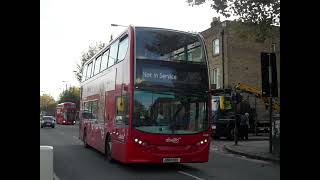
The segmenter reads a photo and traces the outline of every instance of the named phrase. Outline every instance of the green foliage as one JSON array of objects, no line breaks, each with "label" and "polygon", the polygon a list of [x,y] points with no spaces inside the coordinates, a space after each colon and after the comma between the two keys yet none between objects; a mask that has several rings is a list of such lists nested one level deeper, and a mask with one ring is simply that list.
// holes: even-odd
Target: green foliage
[{"label": "green foliage", "polygon": [[46,114],[51,115],[53,115],[55,111],[56,107],[57,104],[52,96],[48,94],[44,94],[40,96],[40,112],[46,112]]},{"label": "green foliage", "polygon": [[67,90],[63,91],[59,96],[58,104],[59,103],[68,102],[72,102],[76,103],[77,110],[78,108],[79,110],[80,100],[80,88],[76,87],[72,87]]},{"label": "green foliage", "polygon": [[87,51],[82,53],[81,57],[80,64],[77,64],[75,75],[78,81],[81,82],[83,69],[83,65],[89,60],[98,52],[105,46],[105,44],[101,42],[96,42],[94,45],[90,45],[88,50]]},{"label": "green foliage", "polygon": [[203,3],[211,2],[210,6],[219,13],[225,17],[235,16],[239,17],[239,20],[246,22],[250,22],[258,24],[276,25],[280,25],[280,0],[187,0],[190,6],[205,4]]},{"label": "green foliage", "polygon": [[235,31],[236,31],[236,33],[240,38],[253,41],[264,43],[264,42],[266,39],[278,36],[278,35],[274,34],[280,32],[276,30],[276,27],[274,27],[264,24],[258,25],[254,23],[247,22],[245,23],[234,21],[231,26],[232,27],[231,29]]}]

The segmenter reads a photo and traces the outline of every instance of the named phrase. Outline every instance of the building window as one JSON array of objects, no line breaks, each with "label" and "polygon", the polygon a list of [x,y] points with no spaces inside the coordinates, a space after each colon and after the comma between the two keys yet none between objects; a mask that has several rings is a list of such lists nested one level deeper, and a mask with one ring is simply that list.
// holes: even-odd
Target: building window
[{"label": "building window", "polygon": [[219,53],[219,39],[215,39],[214,41],[213,39],[213,55],[218,55]]},{"label": "building window", "polygon": [[211,78],[212,76],[211,80],[211,84],[214,84],[216,89],[219,89],[221,87],[220,84],[220,69],[218,68],[214,68],[216,69],[212,69]]}]

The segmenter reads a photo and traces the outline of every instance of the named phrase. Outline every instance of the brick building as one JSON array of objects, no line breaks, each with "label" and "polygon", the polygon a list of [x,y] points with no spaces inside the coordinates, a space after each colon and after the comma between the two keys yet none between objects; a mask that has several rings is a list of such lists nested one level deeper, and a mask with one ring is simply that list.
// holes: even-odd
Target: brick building
[{"label": "brick building", "polygon": [[[250,25],[234,21],[225,21],[221,22],[218,18],[213,18],[211,25],[211,27],[201,32],[205,40],[208,55],[211,81],[212,87],[217,89],[232,88],[238,83],[244,83],[261,90],[262,85],[261,80],[261,71],[260,52],[270,52],[274,51],[276,53],[277,63],[278,87],[278,93],[280,98],[280,27],[273,27],[268,33],[265,39],[261,38],[256,32],[258,27],[255,25]],[[257,115],[257,119],[261,121],[266,121],[269,119],[268,112],[265,108],[265,106],[261,100],[247,94],[243,94],[244,99],[247,99],[252,107],[256,107]]]}]

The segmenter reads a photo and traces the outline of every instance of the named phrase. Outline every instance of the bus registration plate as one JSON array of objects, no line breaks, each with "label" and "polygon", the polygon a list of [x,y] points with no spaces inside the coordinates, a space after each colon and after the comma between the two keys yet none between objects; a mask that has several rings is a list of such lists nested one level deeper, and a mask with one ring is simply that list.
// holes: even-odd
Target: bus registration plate
[{"label": "bus registration plate", "polygon": [[173,163],[180,162],[180,158],[163,158],[163,163]]}]

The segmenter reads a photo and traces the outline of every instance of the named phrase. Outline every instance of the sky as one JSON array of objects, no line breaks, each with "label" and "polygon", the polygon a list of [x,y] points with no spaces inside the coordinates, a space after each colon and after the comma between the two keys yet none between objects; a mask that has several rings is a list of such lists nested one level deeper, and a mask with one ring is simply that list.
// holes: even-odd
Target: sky
[{"label": "sky", "polygon": [[[213,17],[219,16],[210,6],[210,4],[205,4],[198,6],[189,6],[186,0],[40,0],[40,94],[46,93],[58,100],[59,95],[66,87],[73,86],[80,86],[75,76],[76,65],[80,63],[81,54],[87,50],[89,46],[99,42],[109,43],[111,33],[114,38],[126,29],[123,27],[112,27],[110,24],[145,26],[165,28],[187,31],[201,32],[209,28]],[[220,20],[225,20],[221,16]]]}]

